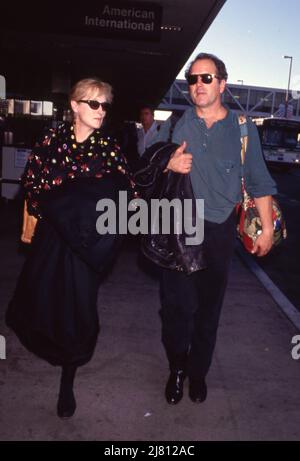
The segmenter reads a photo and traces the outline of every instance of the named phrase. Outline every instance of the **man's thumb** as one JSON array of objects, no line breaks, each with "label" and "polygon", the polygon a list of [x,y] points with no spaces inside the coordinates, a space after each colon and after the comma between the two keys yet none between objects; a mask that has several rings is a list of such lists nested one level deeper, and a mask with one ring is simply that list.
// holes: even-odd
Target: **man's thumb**
[{"label": "man's thumb", "polygon": [[183,141],[178,150],[182,153],[186,150],[187,145],[186,141]]},{"label": "man's thumb", "polygon": [[187,145],[186,141],[183,141],[181,145],[178,147],[174,153],[175,158],[176,157],[181,155],[185,150]]}]

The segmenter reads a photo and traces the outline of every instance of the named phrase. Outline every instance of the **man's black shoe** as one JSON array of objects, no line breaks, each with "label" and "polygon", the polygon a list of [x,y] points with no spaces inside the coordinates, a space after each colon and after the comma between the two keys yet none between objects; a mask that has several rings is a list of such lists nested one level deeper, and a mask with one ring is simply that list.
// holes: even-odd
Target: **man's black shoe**
[{"label": "man's black shoe", "polygon": [[169,404],[176,404],[182,399],[183,395],[183,388],[184,380],[186,376],[184,371],[183,370],[179,370],[175,372],[171,372],[166,386],[165,393],[166,399]]},{"label": "man's black shoe", "polygon": [[206,383],[204,379],[190,379],[189,384],[189,396],[192,401],[196,403],[201,403],[205,401],[207,396],[207,387]]}]

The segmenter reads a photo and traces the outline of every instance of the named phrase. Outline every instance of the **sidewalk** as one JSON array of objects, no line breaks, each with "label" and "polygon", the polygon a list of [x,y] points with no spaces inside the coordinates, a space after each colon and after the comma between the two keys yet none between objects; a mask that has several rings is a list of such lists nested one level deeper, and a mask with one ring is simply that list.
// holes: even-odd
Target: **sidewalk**
[{"label": "sidewalk", "polygon": [[235,255],[222,315],[214,361],[208,376],[208,397],[205,403],[197,405],[189,401],[186,381],[184,399],[176,406],[169,406],[164,399],[164,387],[168,374],[167,363],[160,339],[160,329],[158,283],[154,277],[140,269],[137,264],[137,248],[131,241],[124,249],[113,271],[99,290],[99,313],[102,327],[94,357],[90,363],[79,370],[75,384],[77,410],[73,418],[61,421],[56,415],[56,401],[60,370],[49,365],[27,352],[4,324],[4,312],[15,285],[16,278],[24,257],[17,253],[17,217],[2,222],[4,213],[0,213],[0,252],[1,256],[0,279],[0,332],[7,340],[7,359],[0,362],[0,440],[141,441],[289,440],[300,440],[299,412],[300,398],[300,361],[293,360],[291,354],[291,339],[298,332],[281,312],[273,300],[253,274],[244,266],[239,257]]}]

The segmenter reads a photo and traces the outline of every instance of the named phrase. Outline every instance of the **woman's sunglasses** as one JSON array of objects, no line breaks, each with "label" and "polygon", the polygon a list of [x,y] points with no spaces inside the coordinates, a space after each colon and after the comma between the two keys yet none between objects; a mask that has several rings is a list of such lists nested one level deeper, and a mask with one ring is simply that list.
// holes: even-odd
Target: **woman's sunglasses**
[{"label": "woman's sunglasses", "polygon": [[211,84],[214,78],[221,80],[220,79],[216,74],[206,73],[203,73],[199,74],[190,74],[186,76],[186,79],[189,85],[193,85],[197,83],[198,81],[198,77],[200,77],[202,82],[205,84]]},{"label": "woman's sunglasses", "polygon": [[96,110],[101,106],[102,110],[106,112],[110,107],[111,106],[110,103],[106,102],[100,102],[96,100],[79,100],[78,102],[84,103],[88,104],[91,109]]}]

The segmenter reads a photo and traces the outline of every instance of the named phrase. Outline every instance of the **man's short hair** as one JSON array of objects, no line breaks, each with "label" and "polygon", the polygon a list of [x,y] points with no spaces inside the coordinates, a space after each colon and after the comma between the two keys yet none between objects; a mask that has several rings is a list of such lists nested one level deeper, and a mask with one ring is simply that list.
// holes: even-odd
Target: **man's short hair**
[{"label": "man's short hair", "polygon": [[154,106],[146,104],[141,106],[140,105],[139,113],[143,112],[141,111],[147,109],[151,111],[152,115],[154,115],[154,110],[155,112]]},{"label": "man's short hair", "polygon": [[194,63],[199,60],[209,60],[213,61],[215,65],[217,70],[217,74],[220,80],[225,80],[226,82],[228,78],[228,74],[224,62],[214,55],[209,53],[200,53],[195,57],[191,63],[189,63],[188,67],[185,72],[185,77],[187,77],[190,73],[190,71]]}]

